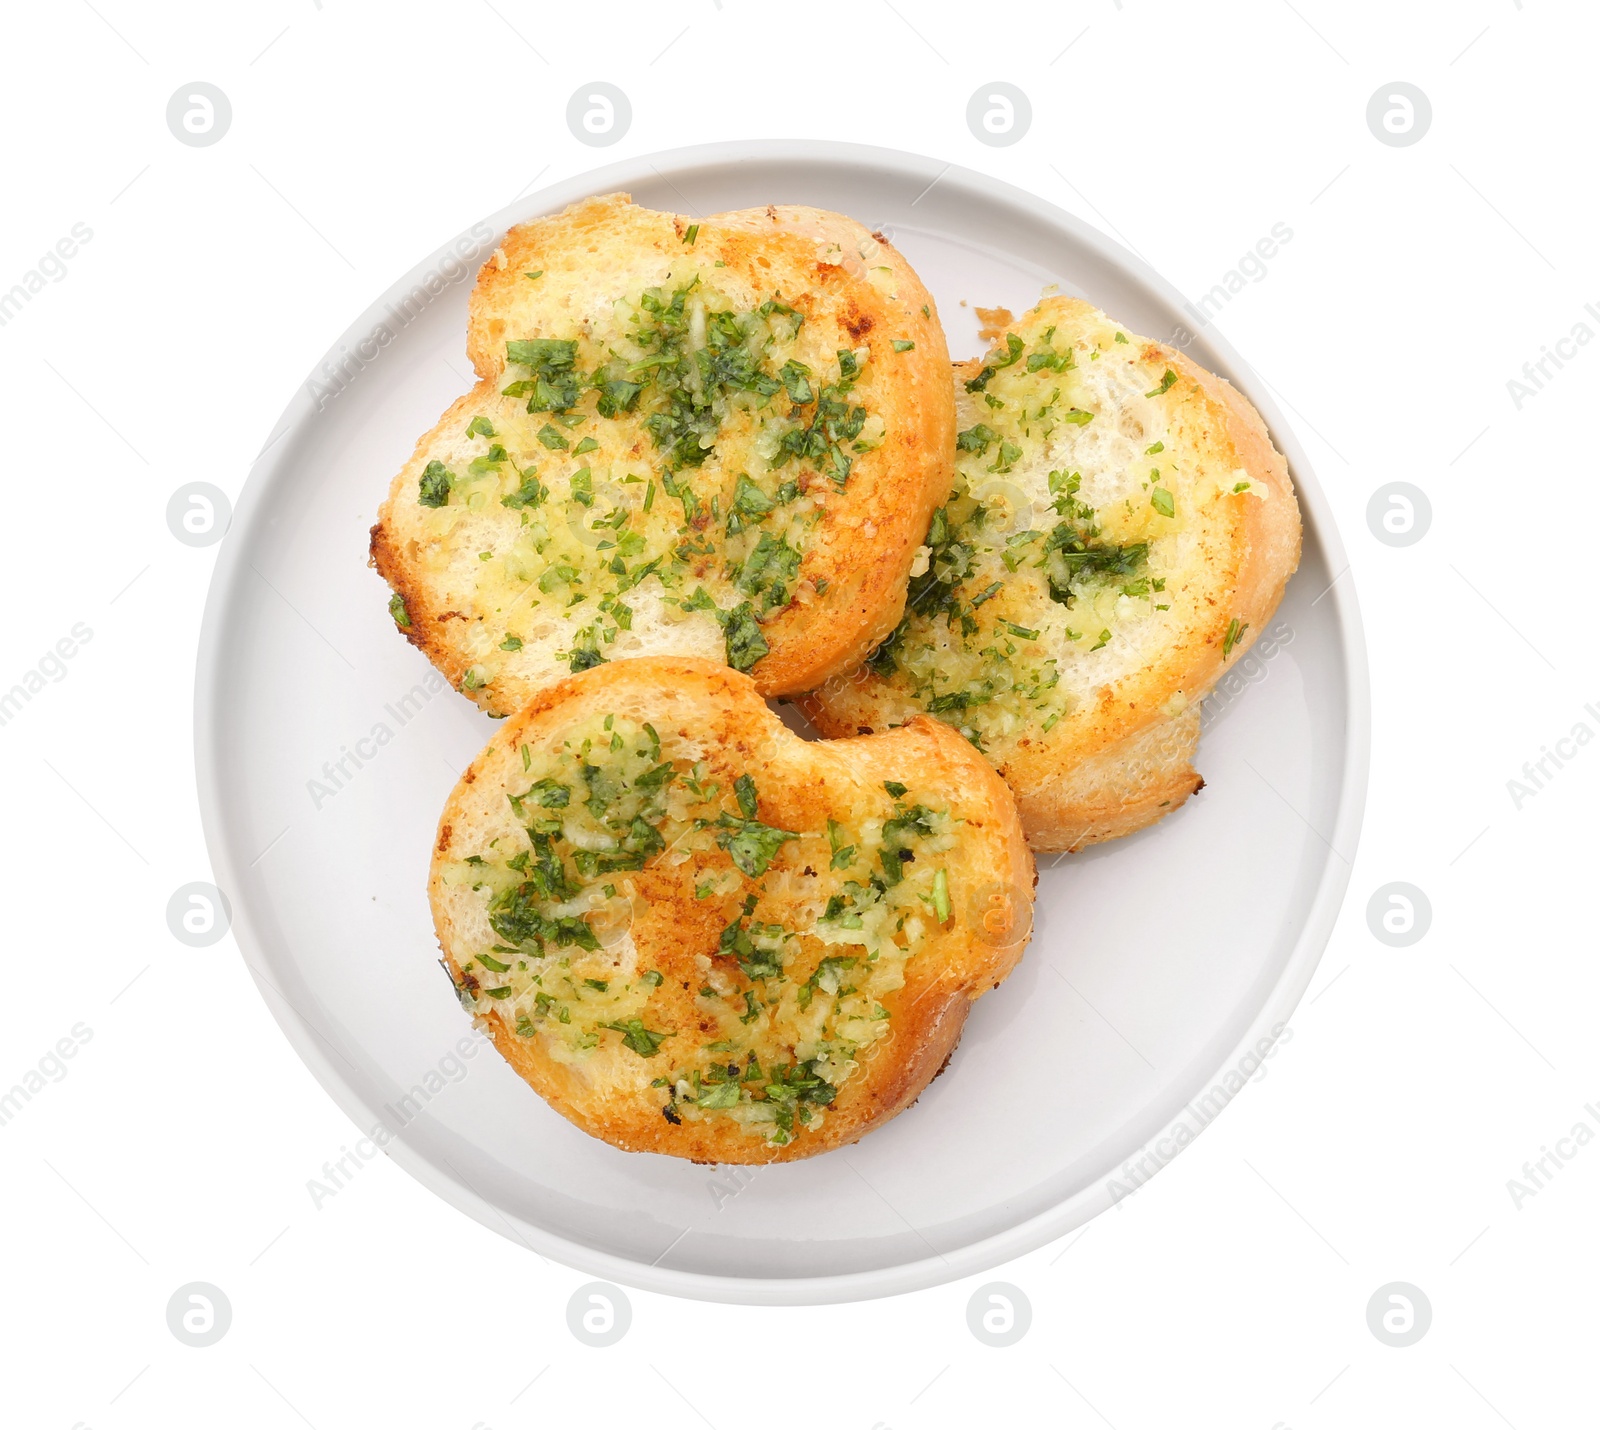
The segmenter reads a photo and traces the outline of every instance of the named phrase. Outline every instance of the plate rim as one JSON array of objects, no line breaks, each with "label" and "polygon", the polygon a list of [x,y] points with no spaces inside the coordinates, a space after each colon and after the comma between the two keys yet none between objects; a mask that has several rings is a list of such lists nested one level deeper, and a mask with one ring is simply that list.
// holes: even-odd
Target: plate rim
[{"label": "plate rim", "polygon": [[[984,1272],[1044,1246],[1107,1211],[1116,1200],[1101,1179],[1005,1230],[933,1256],[863,1271],[815,1277],[739,1277],[648,1265],[568,1239],[508,1213],[476,1193],[466,1181],[395,1136],[384,1151],[419,1183],[485,1227],[578,1270],[650,1292],[724,1303],[778,1305],[836,1304],[922,1290]],[[1212,1072],[1213,1081],[1236,1064],[1275,1023],[1287,1023],[1319,965],[1334,929],[1353,870],[1365,807],[1371,748],[1370,674],[1354,576],[1330,504],[1301,445],[1265,382],[1214,326],[1207,325],[1206,341],[1239,389],[1257,406],[1295,475],[1296,492],[1331,566],[1340,572],[1329,589],[1345,668],[1344,765],[1327,861],[1283,969],[1244,1034]],[[456,241],[489,227],[496,241],[508,227],[587,196],[718,167],[756,163],[824,164],[878,170],[935,183],[951,177],[989,201],[1017,207],[1060,230],[1182,313],[1193,309],[1186,298],[1137,254],[1058,206],[1014,184],[930,155],[842,141],[767,139],[718,141],[643,154],[587,170],[519,198],[461,232]],[[320,364],[291,398],[245,477],[226,535],[210,579],[198,643],[194,703],[195,766],[202,827],[214,879],[223,891],[243,887],[228,839],[219,739],[227,695],[215,682],[230,609],[248,562],[239,556],[258,502],[292,456],[293,436],[316,419],[308,387]],[[360,1126],[371,1126],[378,1114],[325,1053],[315,1029],[279,993],[258,963],[271,967],[245,903],[231,909],[231,931],[250,976],[292,1048],[339,1107]],[[328,347],[323,364],[360,342],[383,316],[385,302],[424,278],[450,244],[436,248],[385,289]]]}]

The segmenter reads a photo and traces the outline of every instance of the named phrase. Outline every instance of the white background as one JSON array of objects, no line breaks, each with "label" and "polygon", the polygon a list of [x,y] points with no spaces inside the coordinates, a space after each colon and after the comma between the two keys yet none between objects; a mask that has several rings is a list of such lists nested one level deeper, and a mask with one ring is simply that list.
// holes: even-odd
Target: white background
[{"label": "white background", "polygon": [[[0,1132],[5,1234],[2,1420],[23,1427],[509,1427],[553,1423],[927,1427],[1039,1421],[1075,1427],[1564,1426],[1591,1422],[1600,1146],[1558,1143],[1579,1122],[1600,1133],[1590,821],[1600,750],[1588,745],[1517,809],[1506,783],[1580,720],[1600,734],[1592,588],[1595,463],[1587,397],[1600,361],[1587,346],[1519,409],[1506,384],[1600,305],[1593,181],[1595,16],[1546,0],[1466,0],[1454,6],[1271,0],[1222,5],[1095,0],[958,9],[903,0],[805,8],[732,0],[636,5],[274,3],[234,7],[67,2],[8,10],[0,104],[8,146],[0,292],[81,222],[94,236],[0,331],[7,437],[0,687],[9,688],[80,621],[93,637],[0,733],[10,851],[10,994],[0,1007],[0,1087],[18,1079],[79,1022],[93,1035]],[[772,136],[854,140],[920,152],[1006,177],[1119,236],[1196,299],[1279,222],[1294,236],[1226,308],[1218,325],[1283,397],[1336,511],[1367,618],[1376,738],[1367,822],[1344,914],[1283,1051],[1197,1143],[1112,1214],[988,1276],[893,1300],[821,1309],[733,1309],[632,1293],[632,1329],[608,1350],[570,1335],[565,1305],[587,1276],[539,1260],[454,1212],[380,1157],[318,1209],[305,1187],[355,1134],[280,1036],[231,943],[191,950],[169,935],[164,908],[178,886],[210,877],[196,809],[190,738],[194,648],[214,553],[174,541],[164,515],[173,489],[203,479],[234,495],[282,407],[345,325],[418,258],[523,192],[624,156],[714,139]],[[565,127],[568,95],[599,78],[629,94],[634,123],[615,148],[585,148]],[[208,1349],[180,1344],[165,1322],[168,1297],[192,1280],[221,1286],[234,1308],[229,1334]],[[1015,146],[985,147],[966,128],[968,97],[998,79],[1030,95],[1034,125]],[[198,79],[230,96],[233,126],[214,147],[186,148],[166,128],[168,97]],[[1368,931],[1367,898],[1395,879],[1427,892],[1433,926],[1412,948],[1387,948]],[[998,1350],[968,1332],[967,1298],[990,1279],[1021,1287],[1034,1309],[1027,1336]],[[1411,547],[1382,545],[1367,528],[1368,497],[1397,479],[1429,493],[1433,526]],[[1412,147],[1386,147],[1367,128],[1368,97],[1401,79],[1432,100],[1432,129]],[[1426,1337],[1396,1350],[1367,1329],[1367,1300],[1392,1280],[1421,1287],[1434,1309]],[[1575,1154],[1518,1205],[1506,1183],[1558,1146]]]}]

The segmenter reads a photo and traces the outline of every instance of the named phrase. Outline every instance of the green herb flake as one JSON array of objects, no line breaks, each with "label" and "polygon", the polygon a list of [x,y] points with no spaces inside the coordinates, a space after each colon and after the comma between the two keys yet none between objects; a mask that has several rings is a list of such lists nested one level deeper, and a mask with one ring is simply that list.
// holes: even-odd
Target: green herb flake
[{"label": "green herb flake", "polygon": [[454,484],[454,477],[441,461],[433,460],[426,465],[419,481],[419,505],[432,508],[441,508],[447,504],[450,492]]},{"label": "green herb flake", "polygon": [[725,1081],[702,1091],[695,1101],[696,1107],[703,1111],[725,1109],[736,1106],[740,1099],[740,1090],[739,1083],[735,1081]]},{"label": "green herb flake", "polygon": [[675,1030],[657,1031],[648,1029],[641,1019],[635,1018],[620,1022],[607,1023],[601,1026],[620,1032],[624,1045],[641,1057],[648,1058],[655,1056],[664,1040],[674,1035]]},{"label": "green herb flake", "polygon": [[398,593],[394,593],[388,604],[388,610],[396,625],[402,628],[409,628],[412,622],[403,597]]},{"label": "green herb flake", "polygon": [[741,813],[746,820],[754,819],[758,809],[758,795],[754,781],[749,773],[739,775],[735,782],[735,792]]},{"label": "green herb flake", "polygon": [[501,504],[509,509],[518,510],[526,510],[538,506],[549,496],[548,488],[537,480],[535,467],[530,467],[520,472],[521,480],[518,490],[501,498]]},{"label": "green herb flake", "polygon": [[1249,628],[1249,623],[1243,623],[1237,618],[1232,618],[1224,638],[1223,649],[1224,660],[1228,658],[1243,636]]},{"label": "green herb flake", "polygon": [[535,783],[519,800],[525,801],[531,797],[541,808],[565,808],[570,804],[571,792],[569,788],[554,778],[547,777]]},{"label": "green herb flake", "polygon": [[1170,368],[1167,368],[1159,385],[1143,395],[1147,398],[1154,398],[1164,394],[1177,382],[1177,374]]},{"label": "green herb flake", "polygon": [[830,818],[827,822],[827,831],[832,855],[830,869],[847,869],[855,861],[856,849],[855,844],[843,844],[844,827]]},{"label": "green herb flake", "polygon": [[911,340],[895,339],[892,342],[893,350],[898,353],[913,350],[915,347],[915,342]]},{"label": "green herb flake", "polygon": [[1003,356],[990,356],[977,376],[965,383],[966,391],[982,393],[997,370],[1014,365],[1022,358],[1025,346],[1023,339],[1015,333],[1006,334],[1007,353]]},{"label": "green herb flake", "polygon": [[746,672],[769,653],[770,648],[755,618],[753,606],[747,600],[725,617],[725,642],[727,663],[737,670]]},{"label": "green herb flake", "polygon": [[757,878],[763,876],[785,843],[799,839],[799,834],[766,825],[751,817],[739,818],[723,813],[716,823],[720,831],[716,837],[718,845],[728,852],[735,866],[748,877]]},{"label": "green herb flake", "polygon": [[1171,518],[1175,516],[1175,503],[1171,492],[1161,486],[1155,486],[1151,492],[1150,505],[1162,515]]}]

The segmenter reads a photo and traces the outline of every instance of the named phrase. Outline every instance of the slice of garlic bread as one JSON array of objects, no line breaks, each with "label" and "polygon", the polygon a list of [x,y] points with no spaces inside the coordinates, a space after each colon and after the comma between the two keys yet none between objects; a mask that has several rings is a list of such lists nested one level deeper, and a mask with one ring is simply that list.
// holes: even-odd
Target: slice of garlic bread
[{"label": "slice of garlic bread", "polygon": [[1276,607],[1300,556],[1301,520],[1287,468],[1254,408],[1228,384],[1171,348],[1133,335],[1082,300],[1051,296],[1010,325],[987,356],[957,367],[957,475],[951,501],[936,513],[913,576],[906,614],[891,638],[859,669],[827,683],[799,702],[824,735],[887,730],[923,710],[952,723],[995,763],[1015,793],[1030,845],[1038,851],[1065,851],[1138,830],[1181,804],[1202,782],[1190,763],[1199,733],[1199,703],[1228,665],[1243,656]]},{"label": "slice of garlic bread", "polygon": [[495,735],[452,793],[438,830],[429,888],[440,944],[459,995],[512,1065],[560,1114],[616,1147],[726,1164],[793,1160],[851,1142],[911,1104],[949,1058],[972,1002],[1009,974],[1030,934],[1034,869],[1009,792],[990,766],[946,724],[924,717],[883,735],[829,742],[803,741],[771,714],[751,678],[710,661],[648,656],[575,674],[540,695]]},{"label": "slice of garlic bread", "polygon": [[422,440],[394,483],[372,534],[371,559],[395,592],[390,608],[400,628],[452,682],[492,714],[507,714],[567,674],[624,657],[677,653],[719,659],[751,674],[765,695],[800,692],[855,664],[899,621],[910,566],[933,510],[949,493],[955,425],[947,346],[929,294],[892,246],[846,217],[810,208],[772,207],[690,220],[609,195],[513,229],[480,274],[471,301],[468,349],[481,380]]}]

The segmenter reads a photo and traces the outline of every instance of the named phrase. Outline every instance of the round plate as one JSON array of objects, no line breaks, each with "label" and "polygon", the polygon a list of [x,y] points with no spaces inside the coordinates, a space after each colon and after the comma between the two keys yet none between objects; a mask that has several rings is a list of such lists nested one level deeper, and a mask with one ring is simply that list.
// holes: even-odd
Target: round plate
[{"label": "round plate", "polygon": [[[1242,1084],[1307,985],[1333,925],[1359,832],[1369,741],[1365,656],[1348,566],[1310,465],[1263,384],[1166,284],[1126,251],[1057,208],[1010,186],[927,158],[842,144],[772,142],[716,145],[626,161],[543,191],[488,219],[395,284],[348,331],[290,404],[249,477],[216,569],[201,634],[196,701],[197,764],[206,837],[239,945],[269,1007],[300,1055],[347,1113],[412,1175],[487,1226],[585,1271],[650,1289],[729,1302],[811,1303],[886,1295],[964,1277],[1031,1250],[1096,1215],[1170,1157]],[[1198,760],[1207,790],[1154,829],[1041,867],[1034,942],[1010,980],[976,1004],[953,1062],[913,1108],[854,1146],[791,1165],[735,1171],[611,1149],[555,1115],[473,1031],[440,967],[426,893],[431,841],[446,795],[495,727],[395,634],[382,581],[367,567],[368,529],[395,473],[447,405],[472,384],[464,347],[470,281],[507,226],[614,189],[652,207],[699,214],[778,203],[838,209],[885,231],[936,295],[956,359],[981,351],[972,304],[1025,310],[1048,283],[1087,297],[1136,332],[1178,343],[1253,399],[1289,460],[1306,520],[1304,560],[1263,643],[1210,701]]]}]

